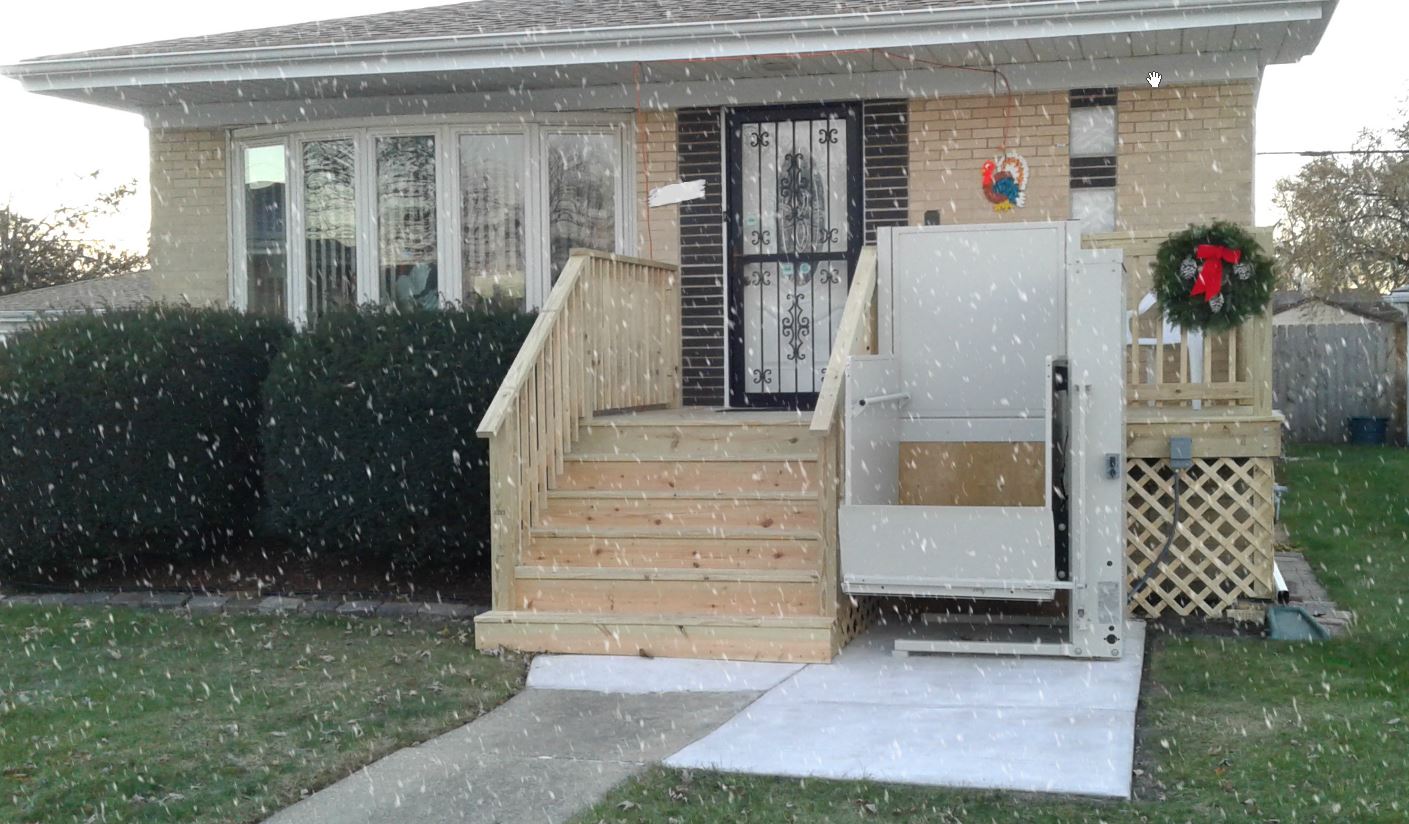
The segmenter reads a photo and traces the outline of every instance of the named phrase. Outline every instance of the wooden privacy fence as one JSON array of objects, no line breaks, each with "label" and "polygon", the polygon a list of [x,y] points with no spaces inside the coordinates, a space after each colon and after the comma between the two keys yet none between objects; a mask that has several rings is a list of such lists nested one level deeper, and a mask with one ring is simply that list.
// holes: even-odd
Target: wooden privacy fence
[{"label": "wooden privacy fence", "polygon": [[1299,324],[1274,327],[1274,395],[1277,408],[1285,415],[1289,440],[1305,442],[1340,442],[1346,440],[1346,418],[1357,416],[1389,418],[1398,434],[1402,434],[1402,418],[1405,399],[1405,370],[1403,345],[1395,331],[1403,325],[1371,322],[1360,324]]},{"label": "wooden privacy fence", "polygon": [[563,469],[563,458],[577,438],[581,424],[600,412],[680,404],[680,296],[678,266],[587,250],[574,250],[479,426],[477,435],[490,440],[493,591],[493,608],[498,610],[511,608],[515,569],[530,527],[540,518],[552,480]]}]

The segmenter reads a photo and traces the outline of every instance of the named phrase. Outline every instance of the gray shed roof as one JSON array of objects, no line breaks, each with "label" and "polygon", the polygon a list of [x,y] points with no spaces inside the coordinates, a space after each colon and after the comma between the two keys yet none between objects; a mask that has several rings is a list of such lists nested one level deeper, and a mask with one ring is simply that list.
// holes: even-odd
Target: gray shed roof
[{"label": "gray shed roof", "polygon": [[1274,315],[1296,308],[1310,302],[1319,302],[1374,321],[1390,323],[1402,323],[1405,317],[1383,296],[1369,292],[1348,292],[1325,296],[1320,296],[1298,292],[1285,291],[1274,294],[1273,307]]},{"label": "gray shed roof", "polygon": [[41,288],[0,296],[0,312],[29,312],[124,308],[142,305],[152,301],[150,279],[146,271],[132,274],[80,281]]},{"label": "gray shed roof", "polygon": [[[158,55],[263,48],[386,42],[427,38],[448,38],[679,24],[858,15],[894,12],[993,7],[1011,7],[1042,3],[1075,7],[1075,0],[826,0],[822,2],[799,2],[795,0],[534,0],[478,0],[471,2],[191,37],[42,57],[27,62]],[[1080,5],[1089,8],[1109,0],[1085,0]]]}]

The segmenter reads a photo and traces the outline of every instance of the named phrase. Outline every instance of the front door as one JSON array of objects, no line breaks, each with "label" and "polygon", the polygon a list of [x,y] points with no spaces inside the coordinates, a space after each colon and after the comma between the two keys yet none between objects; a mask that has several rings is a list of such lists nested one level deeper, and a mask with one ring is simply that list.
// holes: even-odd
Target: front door
[{"label": "front door", "polygon": [[729,306],[728,321],[730,406],[809,409],[815,405],[843,310],[850,279],[863,239],[860,110],[851,104],[730,110],[728,121]]}]

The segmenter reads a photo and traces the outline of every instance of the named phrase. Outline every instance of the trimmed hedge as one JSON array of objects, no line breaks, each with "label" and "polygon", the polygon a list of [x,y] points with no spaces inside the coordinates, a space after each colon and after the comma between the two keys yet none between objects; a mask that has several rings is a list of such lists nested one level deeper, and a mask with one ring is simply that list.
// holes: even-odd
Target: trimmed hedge
[{"label": "trimmed hedge", "polygon": [[263,432],[268,508],[272,528],[312,550],[334,555],[378,556],[399,562],[456,564],[479,561],[489,543],[488,454],[474,431],[533,322],[533,316],[502,308],[454,308],[397,312],[366,308],[333,313],[321,318],[315,328],[294,338],[277,359],[266,384]]},{"label": "trimmed hedge", "polygon": [[285,322],[222,310],[158,307],[65,317],[15,337],[0,352],[0,565],[31,573],[74,568],[96,559],[128,554],[173,555],[243,537],[257,521],[259,489],[258,454],[259,390],[273,358],[291,330]]}]

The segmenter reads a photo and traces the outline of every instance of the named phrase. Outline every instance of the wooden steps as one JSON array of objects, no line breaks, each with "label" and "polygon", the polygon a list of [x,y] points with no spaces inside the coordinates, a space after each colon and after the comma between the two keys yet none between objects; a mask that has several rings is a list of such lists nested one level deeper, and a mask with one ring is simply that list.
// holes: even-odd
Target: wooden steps
[{"label": "wooden steps", "polygon": [[580,530],[534,530],[522,561],[535,566],[584,568],[725,569],[817,569],[820,565],[820,543],[816,534],[775,535],[745,537],[731,531],[726,537],[691,535],[663,535],[658,533],[626,530],[609,533],[584,529]]},{"label": "wooden steps", "polygon": [[673,425],[665,422],[641,424],[607,418],[584,427],[575,450],[585,453],[629,456],[635,459],[666,458],[681,460],[704,459],[754,459],[802,455],[806,459],[814,458],[819,441],[815,435],[805,428],[794,425],[773,425],[753,423],[741,425],[730,425],[722,423],[694,422],[687,425]]},{"label": "wooden steps", "polygon": [[818,467],[820,444],[804,416],[751,413],[745,417],[677,411],[597,419],[583,426],[524,538],[506,600],[477,621],[477,642],[482,648],[500,645],[524,650],[783,660],[829,660],[832,624],[824,614],[822,535]]},{"label": "wooden steps", "polygon": [[556,479],[554,490],[695,492],[714,493],[739,493],[765,491],[816,493],[819,483],[816,455],[793,454],[772,456],[766,460],[699,458],[682,459],[658,457],[644,458],[625,455],[573,452],[564,461],[564,471]]},{"label": "wooden steps", "polygon": [[726,534],[732,528],[792,530],[816,530],[819,525],[819,510],[815,499],[797,498],[727,497],[716,494],[699,497],[636,497],[600,498],[550,497],[540,520],[543,527],[580,527],[600,526],[612,528],[689,528],[698,527],[717,528]]},{"label": "wooden steps", "polygon": [[527,652],[619,655],[817,663],[832,660],[832,620],[823,616],[748,618],[733,616],[691,615],[602,615],[494,610],[476,617],[476,646],[480,649],[508,648]]}]

